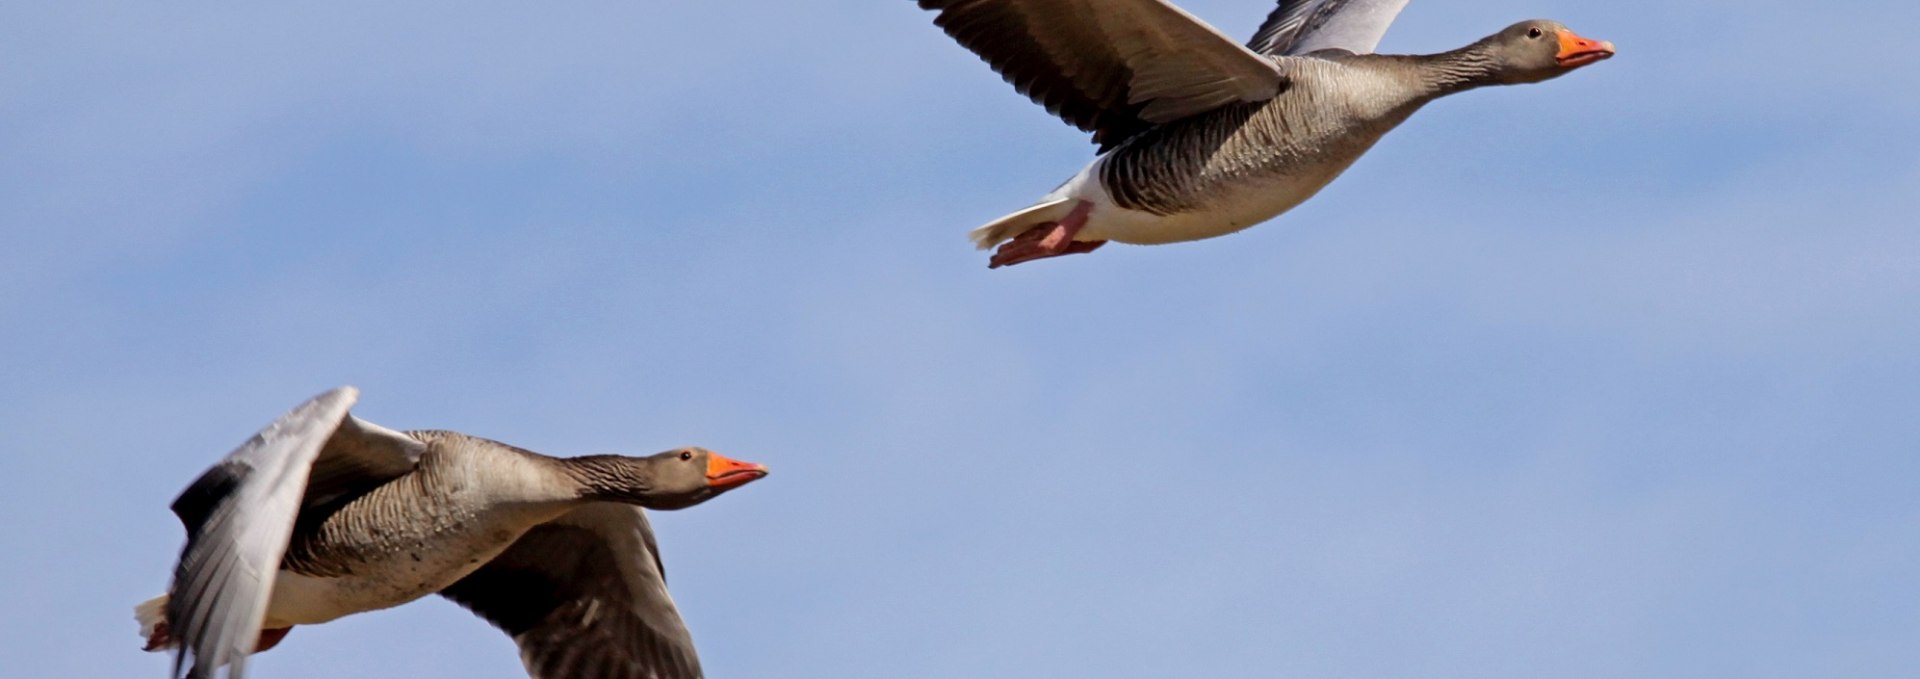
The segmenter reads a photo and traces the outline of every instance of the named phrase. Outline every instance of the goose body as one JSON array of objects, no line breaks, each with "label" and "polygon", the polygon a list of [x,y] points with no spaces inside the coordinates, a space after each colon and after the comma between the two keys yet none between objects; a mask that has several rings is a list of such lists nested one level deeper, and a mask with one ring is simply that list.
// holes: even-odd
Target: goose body
[{"label": "goose body", "polygon": [[[1397,86],[1391,73],[1332,59],[1298,59],[1292,71],[1315,76],[1295,78],[1294,86],[1269,101],[1237,105],[1148,130],[1099,155],[1066,184],[1040,201],[1086,201],[1092,204],[1091,216],[1075,240],[1159,244],[1203,239],[1232,233],[1271,219],[1304,202],[1342,173],[1378,140],[1426,102]],[[997,224],[974,230],[976,242],[987,248],[1016,236]]]},{"label": "goose body", "polygon": [[921,7],[941,12],[935,22],[1001,73],[1020,91],[1073,125],[1092,132],[1102,152],[1076,175],[1034,205],[973,230],[971,237],[981,249],[1001,246],[989,264],[994,267],[1093,250],[1108,240],[1155,245],[1229,234],[1272,218],[1310,198],[1414,112],[1435,98],[1483,85],[1542,81],[1613,54],[1612,44],[1581,38],[1554,21],[1524,21],[1457,51],[1413,56],[1370,54],[1406,0],[1283,0],[1245,48],[1163,0],[920,0]]},{"label": "goose body", "polygon": [[556,467],[534,462],[527,453],[488,441],[445,432],[407,432],[429,445],[414,471],[346,504],[311,528],[294,532],[268,603],[263,627],[276,628],[327,622],[351,614],[393,607],[439,592],[493,560],[533,527],[549,522],[572,509],[568,479],[560,478]]},{"label": "goose body", "polygon": [[324,623],[350,614],[390,608],[437,592],[469,608],[515,637],[530,675],[543,679],[574,676],[586,665],[604,670],[599,676],[636,679],[693,678],[701,675],[693,644],[666,589],[656,544],[641,508],[687,508],[765,475],[766,470],[693,447],[640,458],[611,455],[556,459],[486,439],[445,431],[396,432],[348,415],[358,392],[343,387],[320,395],[283,416],[196,480],[172,505],[190,534],[169,593],[135,608],[150,650],[176,649],[175,676],[211,677],[224,665],[233,679],[244,675],[246,655],[275,646],[293,626]]}]

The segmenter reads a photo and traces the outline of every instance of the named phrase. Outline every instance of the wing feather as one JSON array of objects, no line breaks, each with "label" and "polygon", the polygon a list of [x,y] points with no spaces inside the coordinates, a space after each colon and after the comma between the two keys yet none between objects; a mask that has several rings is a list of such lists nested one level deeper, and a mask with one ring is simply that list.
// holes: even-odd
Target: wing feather
[{"label": "wing feather", "polygon": [[521,649],[523,663],[534,679],[572,679],[578,676],[611,679],[698,679],[702,674],[691,638],[668,592],[649,524],[639,507],[607,503],[585,506],[530,531],[499,557],[440,593],[507,631]]},{"label": "wing feather", "polygon": [[1107,148],[1145,129],[1234,103],[1265,100],[1278,94],[1287,81],[1273,61],[1241,46],[1201,21],[1165,0],[919,0],[920,7],[940,12],[934,22],[966,48],[976,53],[1021,93],[1073,126],[1094,133],[1094,141]]},{"label": "wing feather", "polygon": [[1282,0],[1248,43],[1249,50],[1268,55],[1301,55],[1324,49],[1338,49],[1360,54],[1371,53],[1409,0]]},{"label": "wing feather", "polygon": [[255,645],[278,566],[285,552],[313,462],[359,396],[356,389],[345,386],[319,395],[283,415],[206,472],[175,501],[174,510],[186,526],[190,537],[177,565],[166,613],[174,636],[179,642],[173,675],[178,678],[189,654],[194,662],[186,674],[194,679],[210,679],[220,666],[229,666],[228,676],[237,679],[243,675],[245,659]]}]

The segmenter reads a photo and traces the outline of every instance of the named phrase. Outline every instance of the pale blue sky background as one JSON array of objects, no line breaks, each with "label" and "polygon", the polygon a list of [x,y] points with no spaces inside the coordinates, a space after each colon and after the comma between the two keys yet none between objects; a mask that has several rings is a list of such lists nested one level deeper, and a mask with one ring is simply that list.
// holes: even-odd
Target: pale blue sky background
[{"label": "pale blue sky background", "polygon": [[[199,471],[290,405],[339,383],[363,388],[360,415],[395,428],[454,428],[565,456],[699,444],[772,466],[772,478],[705,506],[656,518],[672,584],[713,677],[1888,677],[1920,674],[1920,87],[1907,37],[1920,12],[1907,3],[1414,1],[1380,48],[1395,53],[1451,49],[1521,18],[1551,17],[1620,46],[1619,58],[1543,85],[1468,92],[1424,110],[1310,204],[1246,233],[1196,244],[1128,247],[990,272],[963,233],[1042,194],[1091,157],[1086,139],[1017,95],[908,2],[395,3],[348,0],[308,8],[44,1],[0,4],[0,474],[0,652],[8,676],[160,677],[166,658],[140,653],[129,607],[163,589],[182,534],[165,505]],[[437,599],[297,632],[255,664],[260,677],[523,677],[508,639],[452,604]],[[1184,5],[1232,35],[1248,35],[1270,7],[1260,0],[1191,0]]]}]

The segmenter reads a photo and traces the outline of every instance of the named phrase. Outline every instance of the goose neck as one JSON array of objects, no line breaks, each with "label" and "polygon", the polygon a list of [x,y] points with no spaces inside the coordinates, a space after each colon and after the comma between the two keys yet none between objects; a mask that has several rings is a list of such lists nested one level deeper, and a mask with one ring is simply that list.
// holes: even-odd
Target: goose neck
[{"label": "goose neck", "polygon": [[632,504],[644,504],[653,485],[651,475],[642,460],[616,455],[597,455],[557,460],[576,488],[579,499],[595,501],[608,501]]},{"label": "goose neck", "polygon": [[1420,80],[1431,97],[1443,96],[1483,86],[1499,84],[1499,63],[1486,43],[1476,43],[1456,50],[1413,59]]}]

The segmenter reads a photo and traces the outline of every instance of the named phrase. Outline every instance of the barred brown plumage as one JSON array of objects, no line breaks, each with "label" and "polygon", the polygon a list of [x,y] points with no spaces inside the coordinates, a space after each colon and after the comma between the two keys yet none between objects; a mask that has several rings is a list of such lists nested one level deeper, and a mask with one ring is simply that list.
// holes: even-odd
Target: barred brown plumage
[{"label": "barred brown plumage", "polygon": [[247,655],[273,646],[292,627],[398,605],[439,591],[508,632],[521,647],[527,668],[535,677],[596,676],[620,679],[692,679],[700,676],[697,654],[667,590],[658,549],[641,508],[674,509],[692,506],[766,475],[765,469],[698,448],[682,448],[644,457],[604,455],[559,459],[489,440],[448,431],[395,432],[348,415],[358,391],[346,386],[320,395],[283,416],[200,477],[173,504],[189,535],[170,592],[135,608],[150,650],[176,649],[175,675],[206,679],[226,665],[229,678],[243,676]]}]

